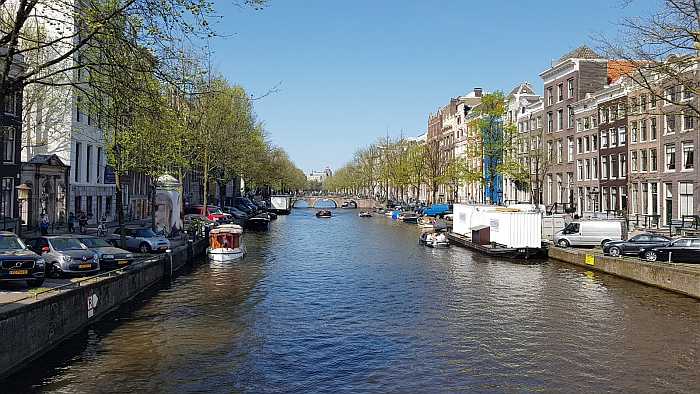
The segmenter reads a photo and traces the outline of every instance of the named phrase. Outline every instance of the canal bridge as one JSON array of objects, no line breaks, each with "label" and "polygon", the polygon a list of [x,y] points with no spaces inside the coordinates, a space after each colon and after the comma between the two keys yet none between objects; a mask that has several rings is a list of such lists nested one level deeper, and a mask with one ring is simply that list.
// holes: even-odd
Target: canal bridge
[{"label": "canal bridge", "polygon": [[306,203],[310,208],[317,208],[317,204],[324,202],[331,202],[336,208],[340,208],[344,202],[348,202],[351,207],[362,209],[373,209],[379,206],[379,203],[374,199],[334,196],[300,196],[293,198],[292,203],[293,208],[297,207],[297,203],[301,201]]}]

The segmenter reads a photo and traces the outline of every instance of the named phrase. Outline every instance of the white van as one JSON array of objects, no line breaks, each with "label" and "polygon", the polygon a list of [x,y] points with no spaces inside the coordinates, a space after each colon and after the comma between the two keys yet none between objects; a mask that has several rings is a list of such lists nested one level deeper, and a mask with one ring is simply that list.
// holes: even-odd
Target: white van
[{"label": "white van", "polygon": [[557,232],[554,236],[554,240],[555,244],[561,247],[576,246],[601,246],[609,241],[619,240],[623,240],[623,227],[621,221],[605,220],[577,220],[567,224],[565,228]]}]

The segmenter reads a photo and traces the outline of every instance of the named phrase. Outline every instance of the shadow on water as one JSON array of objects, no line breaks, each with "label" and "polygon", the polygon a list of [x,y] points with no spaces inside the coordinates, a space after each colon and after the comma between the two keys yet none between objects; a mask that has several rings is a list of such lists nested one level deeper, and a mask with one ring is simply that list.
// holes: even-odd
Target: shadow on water
[{"label": "shadow on water", "polygon": [[291,215],[278,217],[269,233],[244,235],[249,254],[239,264],[203,264],[176,279],[170,287],[154,289],[65,343],[0,388],[1,392],[152,392],[177,393],[200,392],[425,392],[440,391],[693,392],[698,385],[700,305],[697,301],[624,280],[551,261],[522,263],[488,258],[458,247],[433,249],[418,245],[419,228],[380,216],[358,219],[356,210],[334,209],[332,219],[316,219],[314,209],[294,209]]}]

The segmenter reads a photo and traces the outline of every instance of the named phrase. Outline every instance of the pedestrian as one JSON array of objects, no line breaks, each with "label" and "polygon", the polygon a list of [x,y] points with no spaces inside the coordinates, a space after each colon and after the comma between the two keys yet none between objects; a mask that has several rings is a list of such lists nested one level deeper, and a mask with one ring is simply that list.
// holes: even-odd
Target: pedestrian
[{"label": "pedestrian", "polygon": [[70,212],[67,220],[68,230],[69,233],[74,233],[75,216],[73,212]]},{"label": "pedestrian", "polygon": [[79,230],[81,234],[85,234],[88,220],[87,217],[86,213],[84,211],[80,211],[78,215],[79,229]]},{"label": "pedestrian", "polygon": [[45,212],[41,214],[40,225],[40,230],[42,235],[46,235],[48,234],[49,222],[48,216]]}]

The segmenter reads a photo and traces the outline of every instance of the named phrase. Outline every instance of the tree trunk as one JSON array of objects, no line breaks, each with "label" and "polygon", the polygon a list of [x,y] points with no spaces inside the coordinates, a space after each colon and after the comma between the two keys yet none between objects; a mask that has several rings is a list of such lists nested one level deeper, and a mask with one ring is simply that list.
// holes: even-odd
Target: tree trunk
[{"label": "tree trunk", "polygon": [[156,229],[156,184],[155,180],[151,179],[150,195],[151,211],[151,226],[153,231],[157,230]]},{"label": "tree trunk", "polygon": [[116,204],[118,224],[120,236],[120,247],[125,248],[126,240],[124,232],[124,215],[123,196],[123,192],[121,182],[121,176],[118,171],[115,171],[115,182],[116,200]]}]

